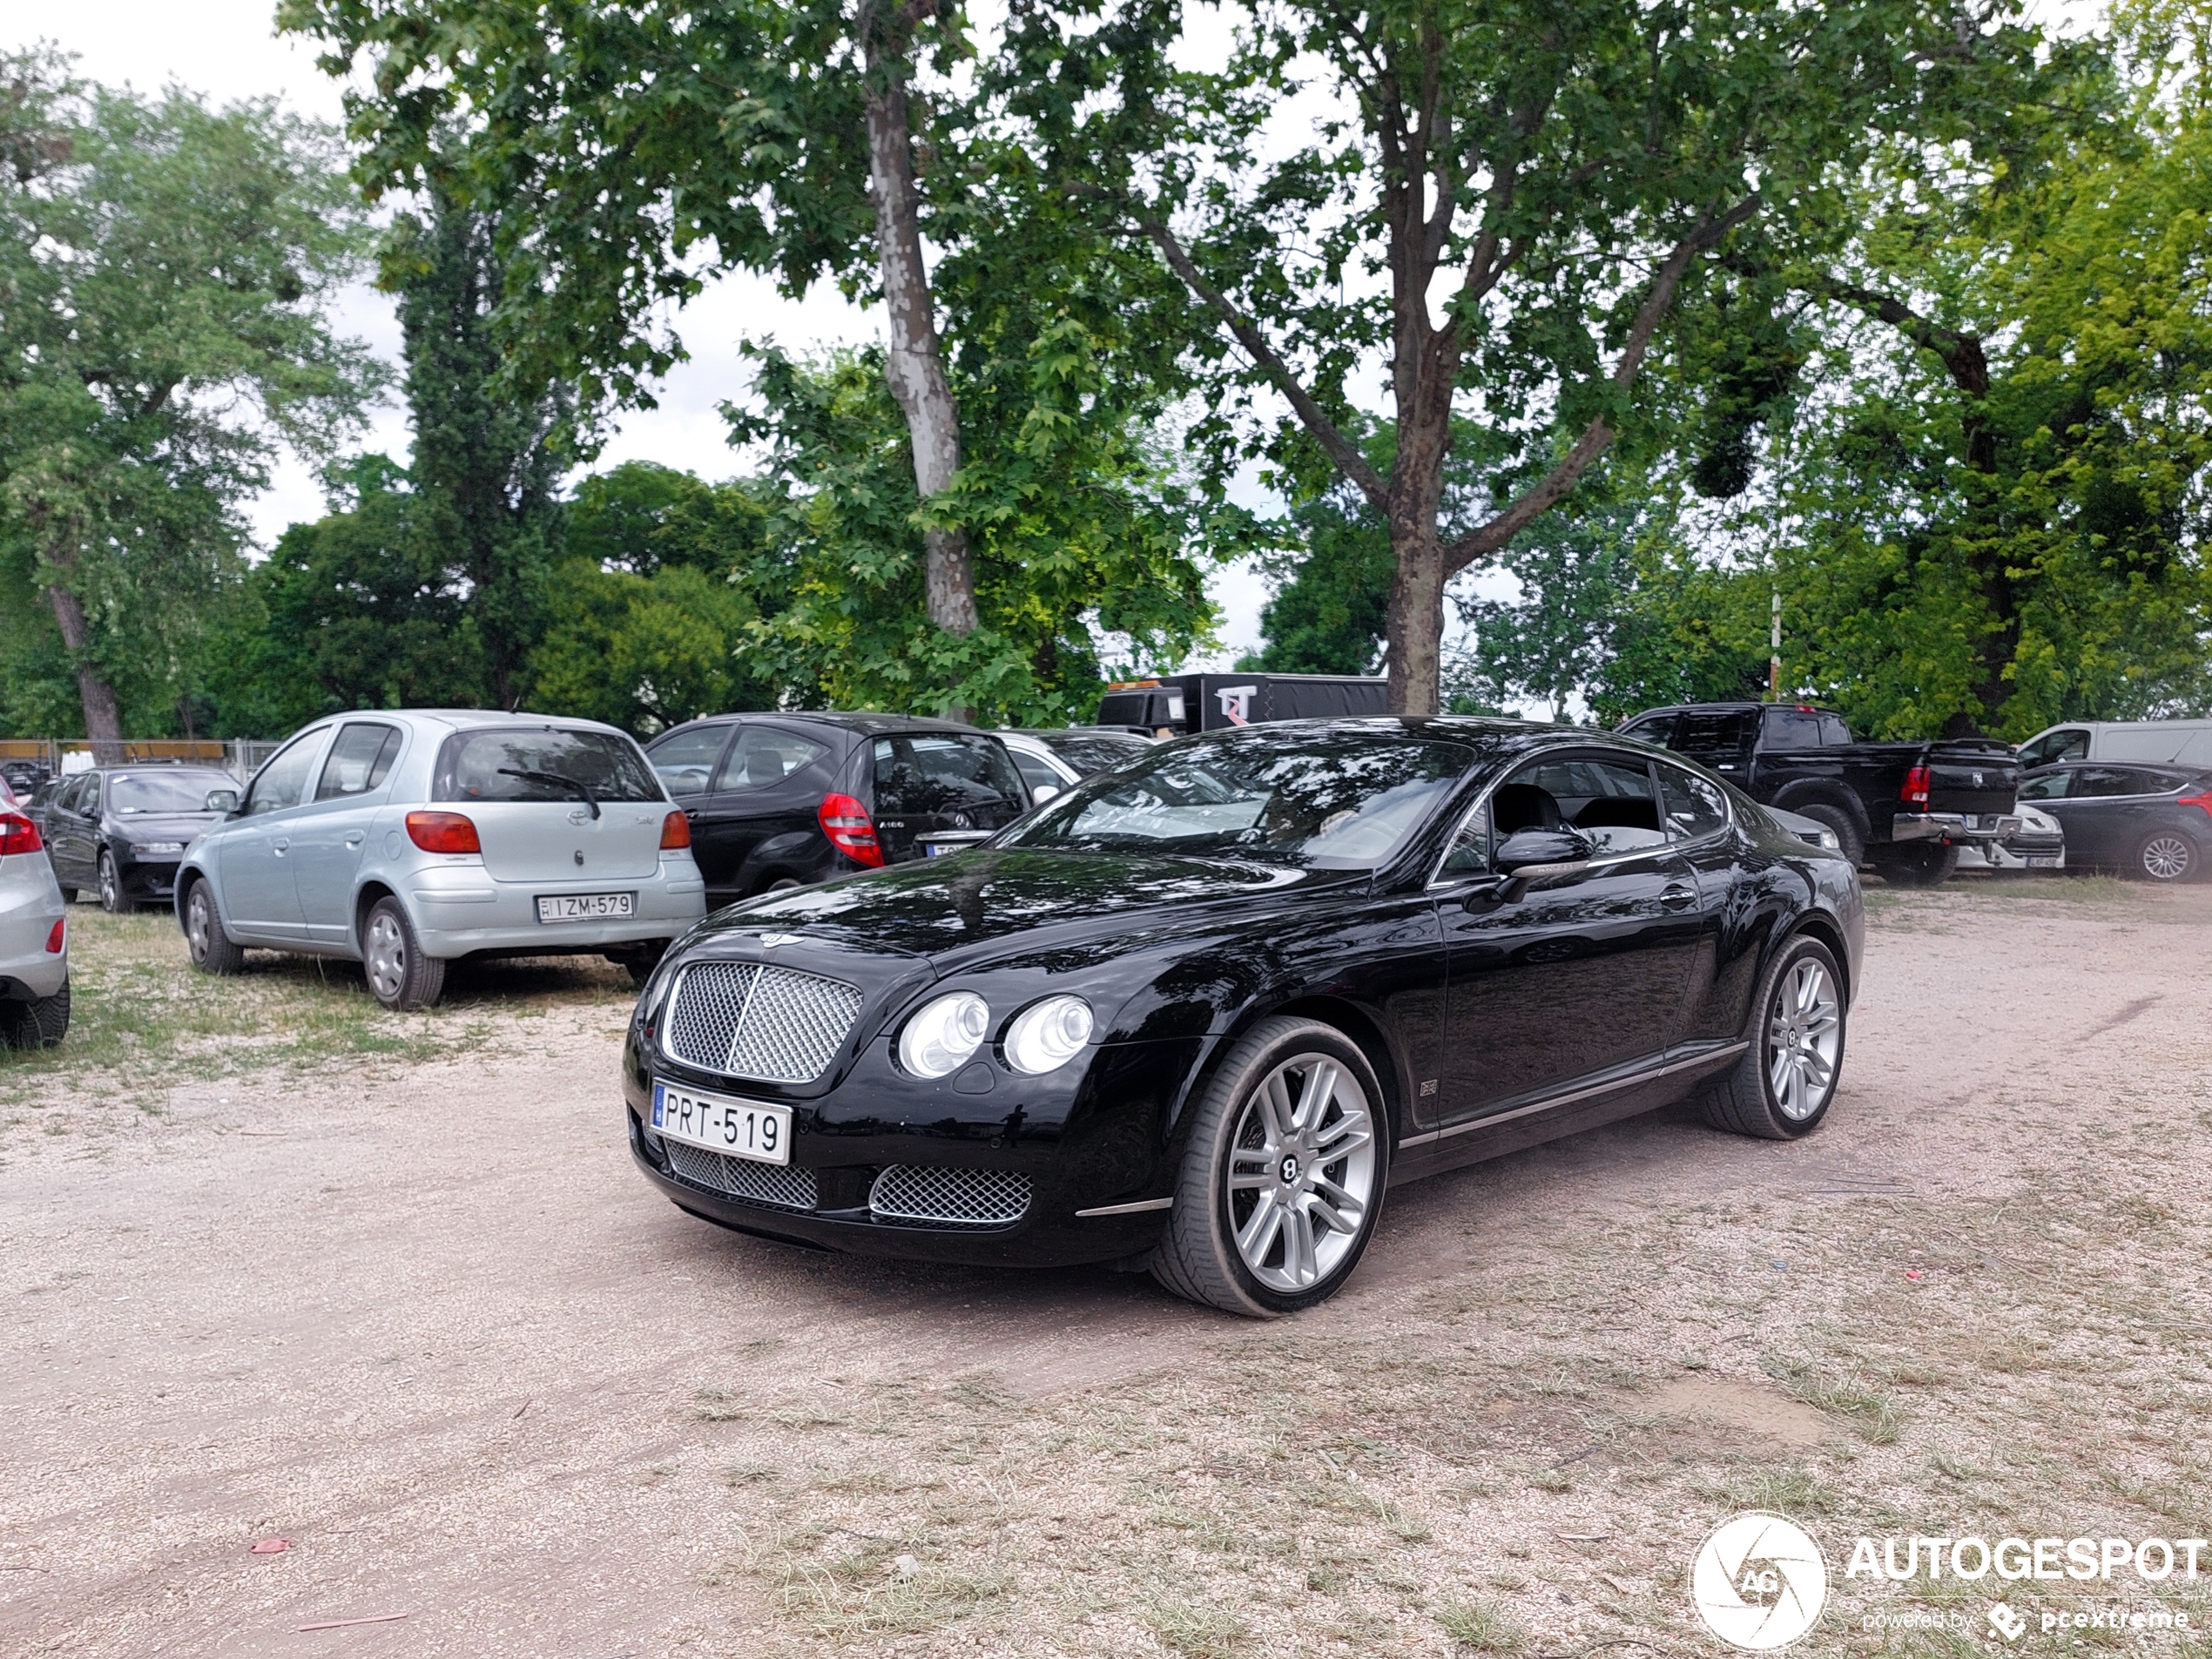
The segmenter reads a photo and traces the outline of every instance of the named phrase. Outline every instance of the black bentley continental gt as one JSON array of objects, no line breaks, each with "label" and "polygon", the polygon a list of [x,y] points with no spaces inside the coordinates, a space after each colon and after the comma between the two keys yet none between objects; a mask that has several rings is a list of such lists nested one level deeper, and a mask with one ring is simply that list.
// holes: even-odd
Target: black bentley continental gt
[{"label": "black bentley continental gt", "polygon": [[714,914],[671,948],[641,994],[623,1060],[627,1136],[638,1166],[679,1207],[738,1231],[850,1251],[972,1264],[1143,1265],[1181,1295],[1246,1316],[1287,1314],[1334,1293],[1357,1266],[1390,1185],[1696,1096],[1717,1127],[1781,1140],[1810,1134],[1833,1101],[1864,946],[1862,903],[1851,864],[1788,833],[1750,799],[1667,751],[1587,731],[1482,719],[1391,718],[1291,723],[1214,732],[1155,746],[1131,766],[1082,782],[973,849],[745,902]]}]

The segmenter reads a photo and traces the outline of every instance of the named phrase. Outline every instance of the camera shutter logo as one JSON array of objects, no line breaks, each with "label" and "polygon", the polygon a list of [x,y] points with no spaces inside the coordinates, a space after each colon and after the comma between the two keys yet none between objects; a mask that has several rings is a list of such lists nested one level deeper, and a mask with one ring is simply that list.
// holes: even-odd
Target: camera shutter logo
[{"label": "camera shutter logo", "polygon": [[1781,1516],[1751,1511],[1725,1521],[1707,1537],[1693,1558],[1690,1588],[1693,1602],[1701,1622],[1712,1635],[1737,1649],[1761,1652],[1778,1650],[1798,1640],[1816,1624],[1826,1602],[1829,1574],[1817,1542],[1802,1528]]}]

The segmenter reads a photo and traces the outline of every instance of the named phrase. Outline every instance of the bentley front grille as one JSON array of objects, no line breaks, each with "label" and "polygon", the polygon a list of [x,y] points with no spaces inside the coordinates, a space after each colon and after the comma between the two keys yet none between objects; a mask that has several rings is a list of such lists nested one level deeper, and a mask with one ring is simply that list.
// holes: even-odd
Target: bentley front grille
[{"label": "bentley front grille", "polygon": [[891,1166],[880,1172],[870,1190],[869,1206],[875,1219],[896,1223],[955,1227],[999,1227],[1015,1223],[1028,1211],[1032,1184],[1028,1175],[999,1170]]},{"label": "bentley front grille", "polygon": [[817,1179],[813,1170],[774,1165],[731,1157],[669,1139],[662,1141],[674,1173],[684,1182],[717,1195],[753,1204],[794,1211],[812,1211],[818,1207]]},{"label": "bentley front grille", "polygon": [[671,997],[662,1042],[674,1058],[705,1070],[749,1080],[792,1084],[812,1082],[827,1070],[860,1013],[863,996],[856,986],[779,966],[704,961],[684,968]]}]

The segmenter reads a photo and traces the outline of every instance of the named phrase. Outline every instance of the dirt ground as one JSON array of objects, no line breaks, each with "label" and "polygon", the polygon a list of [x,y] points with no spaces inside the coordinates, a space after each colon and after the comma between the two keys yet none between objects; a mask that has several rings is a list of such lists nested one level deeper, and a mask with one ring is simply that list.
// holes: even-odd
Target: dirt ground
[{"label": "dirt ground", "polygon": [[[731,1236],[678,1213],[631,1171],[611,1076],[625,982],[602,968],[523,966],[464,982],[458,1006],[388,1027],[344,976],[275,968],[221,993],[266,999],[250,1062],[199,1013],[182,1035],[139,1008],[187,968],[172,932],[78,911],[80,978],[106,972],[82,1051],[0,1070],[0,1654],[627,1656],[865,1654],[1716,1654],[1684,1591],[1697,1541],[1737,1509],[1778,1509],[1811,1527],[1830,1558],[1831,1601],[1805,1652],[1987,1653],[1989,1590],[1842,1578],[1857,1534],[2211,1535],[2212,887],[2155,892],[2101,880],[1965,880],[1933,894],[1871,892],[1869,952],[1839,1102],[1817,1136],[1791,1146],[1718,1136],[1678,1109],[1399,1190],[1355,1282],[1322,1310],[1263,1326],[1181,1306],[1138,1275],[900,1268]],[[2022,1610],[2163,1606],[2212,1627],[2211,1560],[2204,1581],[2005,1586]],[[2020,1651],[2206,1654],[2202,1635],[2033,1633]],[[1870,1613],[1959,1608],[1966,1633],[1872,1631]]]}]

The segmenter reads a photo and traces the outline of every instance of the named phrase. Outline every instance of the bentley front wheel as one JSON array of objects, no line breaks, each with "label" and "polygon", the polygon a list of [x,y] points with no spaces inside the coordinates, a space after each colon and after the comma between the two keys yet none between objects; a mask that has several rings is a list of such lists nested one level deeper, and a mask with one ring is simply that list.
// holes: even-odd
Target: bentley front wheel
[{"label": "bentley front wheel", "polygon": [[1168,1288],[1190,1299],[1251,1318],[1275,1317],[1313,1305],[1336,1292],[1351,1275],[1372,1234],[1387,1178],[1389,1125],[1379,1082],[1362,1051],[1333,1027],[1280,1016],[1264,1021],[1231,1049],[1195,1114],[1166,1236],[1153,1261],[1153,1274]]}]

